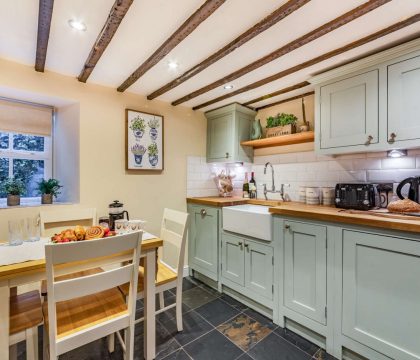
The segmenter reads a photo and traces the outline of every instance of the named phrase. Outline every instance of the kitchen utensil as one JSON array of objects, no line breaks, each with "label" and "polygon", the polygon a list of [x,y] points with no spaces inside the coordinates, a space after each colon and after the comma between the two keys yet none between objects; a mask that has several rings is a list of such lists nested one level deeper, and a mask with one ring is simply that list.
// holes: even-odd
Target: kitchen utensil
[{"label": "kitchen utensil", "polygon": [[115,221],[117,220],[124,219],[129,220],[129,216],[128,212],[124,210],[123,206],[125,205],[117,200],[116,200],[112,202],[114,203],[109,204],[109,226],[110,230],[115,230]]},{"label": "kitchen utensil", "polygon": [[409,199],[416,202],[420,203],[420,177],[411,177],[402,181],[398,186],[396,190],[396,192],[399,198],[403,200],[405,198],[402,194],[402,190],[405,185],[409,185],[408,198]]}]

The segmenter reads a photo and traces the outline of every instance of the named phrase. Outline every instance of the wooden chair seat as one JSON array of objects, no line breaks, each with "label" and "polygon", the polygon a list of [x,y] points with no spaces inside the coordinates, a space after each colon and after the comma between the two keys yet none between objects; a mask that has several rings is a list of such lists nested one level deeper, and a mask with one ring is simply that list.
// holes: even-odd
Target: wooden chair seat
[{"label": "wooden chair seat", "polygon": [[[168,267],[159,261],[158,264],[157,274],[155,284],[156,287],[163,285],[176,280],[177,278],[177,273],[173,271]],[[144,268],[140,266],[139,269],[138,288],[137,292],[139,293],[144,291]],[[129,284],[125,284],[118,287],[125,297],[127,296],[129,291]]]},{"label": "wooden chair seat", "polygon": [[[62,302],[57,302],[56,306],[57,312],[57,337],[60,338],[70,334],[78,332],[85,329],[127,313],[128,311],[124,298],[118,288],[112,288],[98,293]],[[44,322],[48,329],[48,299],[43,304]]]},{"label": "wooden chair seat", "polygon": [[[59,281],[73,279],[75,278],[82,277],[99,273],[103,272],[103,269],[99,268],[92,268],[94,269],[90,269],[74,273],[59,276],[54,279],[57,281]],[[47,284],[46,280],[42,280],[41,283],[41,295],[43,296],[47,296]]]},{"label": "wooden chair seat", "polygon": [[34,290],[26,293],[10,297],[10,325],[9,334],[11,335],[16,334],[39,325],[42,324],[43,320],[41,301],[40,295],[38,291]]}]

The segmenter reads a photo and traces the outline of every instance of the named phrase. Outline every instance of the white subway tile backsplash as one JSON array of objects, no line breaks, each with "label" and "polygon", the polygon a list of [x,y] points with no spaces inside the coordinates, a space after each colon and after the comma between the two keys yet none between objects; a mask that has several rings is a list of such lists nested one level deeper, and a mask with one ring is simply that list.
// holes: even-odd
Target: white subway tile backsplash
[{"label": "white subway tile backsplash", "polygon": [[416,159],[413,157],[402,157],[400,158],[388,158],[382,159],[382,168],[385,169],[412,169],[416,168]]}]

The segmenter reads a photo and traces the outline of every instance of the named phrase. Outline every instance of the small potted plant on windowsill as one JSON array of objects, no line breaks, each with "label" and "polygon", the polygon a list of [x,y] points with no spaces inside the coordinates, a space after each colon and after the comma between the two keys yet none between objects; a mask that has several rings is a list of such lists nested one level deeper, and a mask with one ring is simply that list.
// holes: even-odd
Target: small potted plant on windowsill
[{"label": "small potted plant on windowsill", "polygon": [[38,189],[41,194],[41,204],[52,204],[53,202],[53,197],[57,197],[60,193],[60,188],[63,188],[62,187],[57,179],[56,179],[50,178],[52,179],[44,180],[46,179],[41,180],[38,184]]},{"label": "small potted plant on windowsill", "polygon": [[275,116],[271,116],[267,118],[267,122],[266,129],[267,129],[266,136],[267,138],[277,136],[292,134],[296,132],[296,124],[298,119],[295,115],[291,114],[282,113]]},{"label": "small potted plant on windowsill", "polygon": [[19,179],[18,179],[11,177],[6,180],[2,186],[4,190],[7,194],[7,206],[19,206],[20,204],[20,199],[21,195],[25,192],[26,189],[24,183]]}]

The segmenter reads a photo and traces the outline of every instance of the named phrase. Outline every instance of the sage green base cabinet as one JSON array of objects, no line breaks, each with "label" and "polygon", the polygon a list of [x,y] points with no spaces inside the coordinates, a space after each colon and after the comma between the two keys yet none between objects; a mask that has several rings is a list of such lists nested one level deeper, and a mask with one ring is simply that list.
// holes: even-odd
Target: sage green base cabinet
[{"label": "sage green base cabinet", "polygon": [[[330,353],[339,359],[360,359],[356,354],[371,360],[420,360],[420,235],[400,232],[323,222],[276,216],[274,220],[274,232],[277,243],[275,257],[275,282],[279,282],[279,294],[276,298],[275,311],[275,323],[287,327],[289,322],[296,324],[300,334],[325,348]],[[323,305],[328,311],[322,314]]]},{"label": "sage green base cabinet", "polygon": [[418,90],[420,86],[420,38],[316,76],[311,79],[311,83],[315,85],[315,149],[319,154],[334,155],[348,153],[382,151],[398,148],[406,149],[420,147],[420,105],[418,94]]},{"label": "sage green base cabinet", "polygon": [[255,117],[256,111],[236,103],[204,113],[207,119],[207,162],[253,162],[253,148],[242,146],[240,142],[250,140],[250,134],[252,123]]},{"label": "sage green base cabinet", "polygon": [[269,308],[273,308],[273,300],[274,286],[273,282],[274,268],[274,251],[273,247],[269,245],[265,245],[262,241],[252,240],[248,238],[226,232],[222,232],[221,251],[221,284],[229,287],[241,294]]},{"label": "sage green base cabinet", "polygon": [[213,207],[189,204],[188,207],[188,211],[190,215],[190,221],[188,249],[189,266],[191,270],[195,270],[215,281],[218,281],[218,275],[219,261],[218,257],[219,241],[219,235],[220,209]]}]

